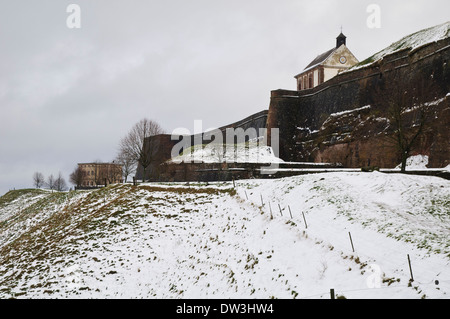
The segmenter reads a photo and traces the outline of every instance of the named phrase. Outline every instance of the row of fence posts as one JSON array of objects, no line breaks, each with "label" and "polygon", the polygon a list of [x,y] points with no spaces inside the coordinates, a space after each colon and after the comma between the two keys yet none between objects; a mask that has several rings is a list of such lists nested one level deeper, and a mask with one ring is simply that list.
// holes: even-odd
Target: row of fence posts
[{"label": "row of fence posts", "polygon": [[[302,215],[305,225],[306,230],[308,227],[308,226],[304,212],[302,210]],[[289,215],[290,213],[290,218],[293,219],[292,211],[290,207],[290,205],[288,205]],[[271,205],[269,201],[269,208],[271,216],[271,219],[273,219],[273,215]],[[262,195],[263,194],[260,194],[261,202],[261,206],[264,206],[264,201]],[[281,216],[283,216],[282,208],[281,207],[279,203],[278,205]],[[248,201],[248,196],[246,192],[247,191],[244,191],[247,199]]]},{"label": "row of fence posts", "polygon": [[[414,281],[413,273],[411,263],[410,255],[408,254],[407,256],[410,273],[410,282]],[[355,248],[353,242],[352,235],[351,237],[351,232],[348,232],[350,242],[352,249],[353,252],[355,252]],[[331,299],[335,299],[335,291],[334,289],[330,289],[330,297]],[[308,227],[304,212],[302,210],[302,214],[305,225],[306,230]],[[270,219],[273,219],[273,215],[271,205],[268,201],[270,214],[271,215]],[[289,213],[292,220],[293,218],[292,212],[290,206],[290,205],[288,205]],[[261,206],[265,207],[264,206],[264,202],[262,194],[260,194],[261,202]],[[280,204],[278,204],[279,210],[282,217],[283,215],[282,210]],[[247,201],[248,200],[248,196],[246,190],[244,190]],[[236,187],[234,179],[233,180],[233,184],[234,188]]]}]

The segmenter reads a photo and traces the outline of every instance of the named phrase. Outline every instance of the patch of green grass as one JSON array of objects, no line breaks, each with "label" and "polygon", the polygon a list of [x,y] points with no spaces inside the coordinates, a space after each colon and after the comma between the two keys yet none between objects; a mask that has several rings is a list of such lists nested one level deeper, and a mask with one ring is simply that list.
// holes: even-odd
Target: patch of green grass
[{"label": "patch of green grass", "polygon": [[361,66],[373,63],[375,61],[374,56],[372,56],[362,61],[355,66]]},{"label": "patch of green grass", "polygon": [[0,197],[0,208],[4,207],[8,205],[19,198],[23,196],[27,196],[31,197],[47,193],[47,192],[41,189],[22,189],[20,190],[16,190],[10,191],[4,195]]}]

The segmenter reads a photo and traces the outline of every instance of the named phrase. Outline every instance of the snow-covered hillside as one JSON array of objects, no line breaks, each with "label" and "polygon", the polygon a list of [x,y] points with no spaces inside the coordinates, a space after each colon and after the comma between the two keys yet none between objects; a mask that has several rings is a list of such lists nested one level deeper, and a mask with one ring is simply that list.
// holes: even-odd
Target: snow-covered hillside
[{"label": "snow-covered hillside", "polygon": [[346,72],[360,68],[369,65],[378,61],[388,55],[405,49],[409,49],[413,50],[428,44],[434,42],[450,37],[450,20],[448,22],[432,27],[425,29],[404,37],[403,38],[365,60],[351,68]]},{"label": "snow-covered hillside", "polygon": [[[202,185],[167,184],[115,185],[101,190],[55,193],[34,190],[10,192],[0,199],[0,298],[319,298],[329,298],[329,288],[334,288],[338,296],[349,298],[450,298],[450,181],[433,177],[378,173],[341,173],[316,174],[270,180],[244,180],[236,182],[236,188],[230,183]],[[414,280],[410,283],[409,254]]]}]

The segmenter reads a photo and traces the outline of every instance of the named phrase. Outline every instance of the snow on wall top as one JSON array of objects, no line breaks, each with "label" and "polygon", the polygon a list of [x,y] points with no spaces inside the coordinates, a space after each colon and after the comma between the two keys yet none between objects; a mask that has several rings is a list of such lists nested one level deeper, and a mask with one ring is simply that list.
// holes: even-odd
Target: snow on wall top
[{"label": "snow on wall top", "polygon": [[433,27],[425,29],[404,37],[403,38],[365,60],[356,65],[348,70],[347,71],[351,71],[357,69],[365,67],[383,59],[387,55],[403,50],[408,49],[413,50],[430,43],[436,42],[444,39],[450,37],[450,21]]},{"label": "snow on wall top", "polygon": [[281,163],[285,161],[275,156],[272,147],[260,144],[255,142],[245,144],[237,144],[219,145],[212,143],[202,146],[198,145],[198,146],[188,150],[181,155],[173,158],[168,161],[170,163],[192,162],[215,163]]}]

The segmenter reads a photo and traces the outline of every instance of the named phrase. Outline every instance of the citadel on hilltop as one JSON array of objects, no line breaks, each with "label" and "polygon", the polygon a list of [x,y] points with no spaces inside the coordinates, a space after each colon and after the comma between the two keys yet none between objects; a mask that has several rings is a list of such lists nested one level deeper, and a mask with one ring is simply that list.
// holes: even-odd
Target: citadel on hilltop
[{"label": "citadel on hilltop", "polygon": [[[431,116],[410,155],[420,154],[429,156],[428,168],[442,168],[450,164],[450,148],[448,142],[450,138],[450,39],[450,21],[409,35],[360,63],[346,46],[346,37],[341,33],[337,38],[335,47],[316,57],[300,74],[296,75],[297,90],[272,90],[269,108],[240,121],[220,128],[264,129],[268,131],[267,141],[270,146],[272,129],[279,128],[279,156],[282,160],[299,165],[306,162],[316,165],[333,165],[350,168],[373,166],[384,168],[395,168],[401,161],[398,150],[391,137],[395,134],[395,127],[389,118],[393,104],[392,99],[399,91],[406,92],[403,97],[412,105],[404,111],[403,128],[407,131],[415,128],[425,107]],[[147,144],[157,148],[158,158],[150,167],[150,179],[164,181],[210,180],[254,177],[261,166],[250,163],[238,163],[194,164],[188,163],[166,164],[171,157],[171,149],[179,141],[172,141],[169,134],[148,138]],[[138,167],[137,178],[142,180],[142,168]],[[204,145],[210,141],[199,139]],[[273,176],[283,176],[281,171]]]}]

